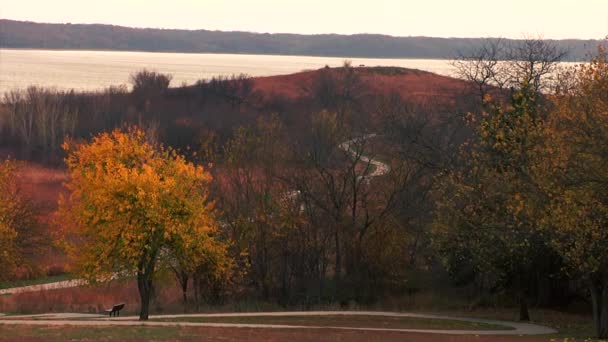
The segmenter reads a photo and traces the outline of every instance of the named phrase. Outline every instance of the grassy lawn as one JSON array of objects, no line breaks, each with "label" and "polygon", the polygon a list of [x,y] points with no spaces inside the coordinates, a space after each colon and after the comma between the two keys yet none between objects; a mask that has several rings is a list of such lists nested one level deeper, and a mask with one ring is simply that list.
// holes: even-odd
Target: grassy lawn
[{"label": "grassy lawn", "polygon": [[329,315],[325,316],[256,316],[234,317],[187,317],[158,319],[158,321],[183,322],[216,323],[255,324],[289,325],[304,326],[342,327],[402,329],[432,329],[455,330],[510,330],[510,327],[481,323],[477,323],[453,320],[428,319],[422,318],[380,316],[353,315]]},{"label": "grassy lawn", "polygon": [[323,341],[336,342],[340,341],[357,342],[375,341],[390,342],[440,342],[444,341],[455,342],[548,342],[552,340],[548,337],[538,336],[475,336],[441,335],[389,332],[350,331],[326,329],[265,329],[196,327],[148,327],[136,326],[102,327],[48,326],[18,326],[0,325],[0,341],[147,341],[221,341],[225,342],[240,341],[278,341],[301,342]]},{"label": "grassy lawn", "polygon": [[[531,319],[531,323],[551,327],[559,331],[557,334],[547,335],[556,341],[564,341],[566,338],[569,341],[583,341],[594,335],[592,320],[591,316],[587,315],[580,315],[550,310],[530,310]],[[458,316],[511,321],[518,321],[517,310],[512,310],[500,309],[496,310],[486,309],[479,309],[474,311],[439,311],[434,313],[440,315]],[[590,341],[595,341],[591,338]]]},{"label": "grassy lawn", "polygon": [[64,274],[62,275],[45,277],[41,278],[24,280],[18,281],[4,282],[0,282],[0,289],[4,289],[18,287],[34,285],[46,284],[56,282],[64,281],[68,280],[73,279],[73,276],[69,274]]},{"label": "grassy lawn", "polygon": [[158,340],[162,341],[173,340],[181,336],[178,327],[143,327],[139,326],[127,327],[86,327],[64,326],[22,326],[0,325],[0,341],[39,341],[99,341],[124,340],[128,341],[139,340],[143,341],[150,340]]},{"label": "grassy lawn", "polygon": [[[432,342],[436,341],[465,342],[582,342],[596,341],[587,337],[593,334],[588,317],[550,311],[536,311],[532,312],[533,322],[551,326],[560,330],[559,334],[536,336],[495,336],[473,335],[463,336],[389,332],[355,331],[328,329],[264,329],[201,327],[154,327],[132,326],[96,327],[64,326],[24,326],[0,325],[0,341],[178,341],[288,341],[292,342],[315,341],[377,341]],[[507,327],[493,327],[489,325],[470,326],[471,323],[458,321],[374,316],[346,316],[333,315],[305,317],[292,316],[282,317],[259,316],[247,317],[211,317],[191,319],[187,321],[198,322],[254,323],[301,325],[401,328],[444,329],[503,329]],[[448,312],[452,315],[493,319],[514,320],[513,312],[504,310],[493,311],[480,310],[475,312]],[[175,319],[172,321],[186,321],[186,319]]]}]

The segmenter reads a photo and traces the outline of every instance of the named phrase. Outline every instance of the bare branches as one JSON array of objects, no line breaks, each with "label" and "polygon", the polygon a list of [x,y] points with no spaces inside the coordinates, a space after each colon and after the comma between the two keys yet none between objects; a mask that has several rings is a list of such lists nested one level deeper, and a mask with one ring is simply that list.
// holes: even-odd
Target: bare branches
[{"label": "bare branches", "polygon": [[482,102],[487,94],[494,89],[522,89],[539,94],[550,89],[555,83],[557,67],[562,60],[567,56],[568,52],[554,44],[541,38],[526,37],[521,40],[508,41],[503,39],[488,39],[470,52],[460,53],[452,63],[456,71],[457,76],[471,82],[475,87]]},{"label": "bare branches", "polygon": [[505,41],[501,39],[489,39],[476,49],[469,53],[460,53],[458,57],[451,62],[456,71],[456,76],[472,82],[476,87],[479,92],[481,102],[491,86],[503,87],[505,82],[505,77],[501,65],[501,61],[505,60],[506,56],[504,55]]}]

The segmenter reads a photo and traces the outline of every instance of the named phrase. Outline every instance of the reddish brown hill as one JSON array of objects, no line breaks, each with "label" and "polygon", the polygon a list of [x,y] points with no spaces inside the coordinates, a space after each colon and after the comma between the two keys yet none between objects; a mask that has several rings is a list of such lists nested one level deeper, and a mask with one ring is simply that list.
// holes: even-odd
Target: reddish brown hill
[{"label": "reddish brown hill", "polygon": [[[397,93],[407,100],[420,101],[426,101],[440,98],[450,101],[462,94],[468,85],[465,81],[420,70],[391,67],[359,67],[354,70],[371,94],[384,94]],[[254,78],[254,89],[268,98],[274,95],[295,99],[306,95],[305,89],[310,89],[315,78],[322,70],[306,71],[293,74]],[[340,69],[333,68],[331,72],[336,72]]]}]

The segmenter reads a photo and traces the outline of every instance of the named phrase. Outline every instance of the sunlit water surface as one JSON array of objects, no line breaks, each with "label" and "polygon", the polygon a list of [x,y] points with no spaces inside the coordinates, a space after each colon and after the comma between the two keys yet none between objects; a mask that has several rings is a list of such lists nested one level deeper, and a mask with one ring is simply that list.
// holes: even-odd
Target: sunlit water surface
[{"label": "sunlit water surface", "polygon": [[418,59],[379,59],[260,55],[134,52],[104,51],[33,50],[19,49],[0,49],[0,94],[15,89],[24,89],[32,85],[61,89],[98,90],[114,85],[128,85],[131,74],[145,68],[164,73],[170,73],[173,77],[172,85],[191,84],[200,79],[221,75],[244,74],[251,76],[264,76],[286,74],[307,70],[317,69],[328,65],[333,67],[342,65],[347,59],[355,66],[396,66],[424,70],[450,76],[454,71],[447,60]]}]

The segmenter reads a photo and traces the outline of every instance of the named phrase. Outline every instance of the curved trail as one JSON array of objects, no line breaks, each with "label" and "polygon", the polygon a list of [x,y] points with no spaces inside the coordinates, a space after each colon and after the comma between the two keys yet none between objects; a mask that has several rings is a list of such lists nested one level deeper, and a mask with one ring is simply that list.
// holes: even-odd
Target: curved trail
[{"label": "curved trail", "polygon": [[367,175],[359,177],[369,178],[381,176],[386,174],[390,171],[390,167],[386,164],[382,162],[366,156],[357,151],[352,148],[353,145],[358,143],[372,138],[377,137],[377,134],[369,134],[356,138],[355,138],[340,144],[339,148],[347,152],[354,157],[358,157],[361,162],[370,164],[374,166],[373,171]]},{"label": "curved trail", "polygon": [[539,335],[556,333],[557,331],[551,328],[534,324],[505,321],[423,314],[386,312],[366,311],[349,312],[339,311],[313,311],[309,312],[283,312],[249,313],[205,314],[179,315],[169,315],[149,316],[153,319],[211,317],[292,316],[356,315],[419,318],[453,320],[500,325],[512,328],[511,330],[454,330],[371,328],[328,326],[309,326],[265,324],[205,323],[187,322],[137,321],[137,316],[113,318],[102,318],[105,316],[85,314],[57,314],[22,316],[11,316],[12,320],[0,316],[0,324],[25,325],[35,325],[56,326],[61,325],[84,326],[165,326],[243,328],[278,329],[328,329],[366,331],[416,333],[460,335]]}]

